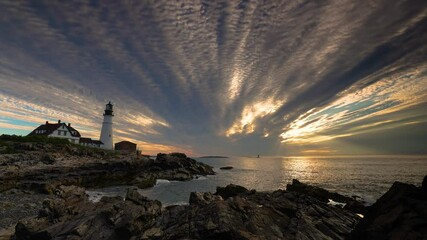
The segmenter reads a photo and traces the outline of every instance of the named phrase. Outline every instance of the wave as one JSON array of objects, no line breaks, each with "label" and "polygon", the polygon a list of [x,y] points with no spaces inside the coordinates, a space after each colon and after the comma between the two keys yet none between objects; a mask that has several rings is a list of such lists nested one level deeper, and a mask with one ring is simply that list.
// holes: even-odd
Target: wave
[{"label": "wave", "polygon": [[205,180],[208,178],[205,176],[201,176],[197,175],[197,177],[196,175],[194,179],[193,177],[193,180]]},{"label": "wave", "polygon": [[157,179],[156,181],[156,185],[161,184],[167,184],[171,182],[172,181],[170,181],[166,179]]}]

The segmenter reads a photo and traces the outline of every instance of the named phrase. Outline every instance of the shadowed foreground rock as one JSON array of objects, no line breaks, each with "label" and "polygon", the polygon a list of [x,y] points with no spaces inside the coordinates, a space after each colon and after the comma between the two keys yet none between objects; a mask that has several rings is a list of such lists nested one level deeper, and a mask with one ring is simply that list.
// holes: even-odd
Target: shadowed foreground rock
[{"label": "shadowed foreground rock", "polygon": [[365,214],[366,210],[365,206],[360,202],[354,199],[334,192],[330,192],[322,188],[313,186],[306,184],[302,183],[295,179],[294,178],[292,184],[287,184],[287,191],[298,192],[314,197],[319,200],[323,202],[328,203],[329,199],[337,202],[345,204],[344,208],[355,213]]},{"label": "shadowed foreground rock", "polygon": [[134,189],[130,189],[124,201],[119,197],[103,197],[99,203],[88,202],[88,198],[83,188],[72,186],[61,186],[56,190],[57,198],[45,201],[43,207],[37,218],[27,219],[20,221],[15,228],[15,235],[16,239],[128,239],[132,236],[141,233],[143,230],[152,225],[157,215],[161,214],[161,203],[157,201],[151,201],[142,196]]},{"label": "shadowed foreground rock", "polygon": [[427,187],[426,176],[421,187],[417,187],[413,185],[399,182],[395,182],[389,190],[370,207],[369,207],[364,219],[356,226],[349,239],[353,240],[364,239],[421,239],[427,239]]},{"label": "shadowed foreground rock", "polygon": [[172,206],[162,209],[160,202],[149,200],[142,196],[134,189],[129,190],[125,200],[118,198],[105,197],[98,203],[89,203],[83,189],[72,186],[68,187],[62,186],[56,190],[57,195],[55,199],[45,201],[38,217],[21,221],[16,226],[16,239],[146,239],[345,239],[360,219],[353,213],[339,207],[331,206],[313,197],[297,192],[290,192],[282,190],[271,192],[264,192],[248,191],[239,186],[232,185],[224,188],[230,190],[234,189],[232,196],[227,195],[225,200],[220,194],[204,193],[192,193],[190,197],[190,205],[182,206]]}]

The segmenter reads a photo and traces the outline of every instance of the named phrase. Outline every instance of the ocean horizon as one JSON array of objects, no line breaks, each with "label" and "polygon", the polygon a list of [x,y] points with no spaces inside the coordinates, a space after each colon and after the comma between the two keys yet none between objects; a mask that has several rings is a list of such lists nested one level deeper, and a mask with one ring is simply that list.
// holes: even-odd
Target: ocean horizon
[{"label": "ocean horizon", "polygon": [[[366,205],[371,205],[390,188],[395,181],[403,182],[420,186],[427,169],[427,155],[346,155],[344,156],[284,156],[259,156],[251,156],[220,158],[194,158],[199,161],[214,167],[215,175],[199,177],[190,181],[183,182],[158,179],[154,187],[139,190],[144,196],[161,201],[165,206],[178,204],[188,204],[190,192],[215,192],[217,186],[225,186],[229,184],[235,184],[259,191],[272,191],[280,189],[286,189],[286,185],[292,182],[292,179],[297,179],[302,182],[355,198],[361,201]],[[125,196],[128,186],[114,186],[105,188],[89,189],[88,194],[93,201],[97,201],[103,196]],[[232,166],[231,170],[221,170],[220,167]]]}]

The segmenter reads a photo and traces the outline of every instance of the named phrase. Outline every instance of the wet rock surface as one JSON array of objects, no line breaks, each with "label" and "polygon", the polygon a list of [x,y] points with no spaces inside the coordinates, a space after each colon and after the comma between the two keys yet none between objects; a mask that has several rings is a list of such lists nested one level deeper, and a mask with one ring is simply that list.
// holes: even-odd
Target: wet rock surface
[{"label": "wet rock surface", "polygon": [[427,199],[426,176],[421,187],[417,187],[413,185],[399,182],[395,182],[390,189],[369,208],[363,220],[356,226],[349,239],[353,240],[360,239],[427,239]]}]

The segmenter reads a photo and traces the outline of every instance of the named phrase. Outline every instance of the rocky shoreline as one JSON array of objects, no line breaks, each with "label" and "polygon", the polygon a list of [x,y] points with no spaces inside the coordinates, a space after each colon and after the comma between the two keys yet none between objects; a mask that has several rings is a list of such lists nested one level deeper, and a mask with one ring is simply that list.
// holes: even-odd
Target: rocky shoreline
[{"label": "rocky shoreline", "polygon": [[61,142],[57,143],[5,141],[1,138],[0,145],[0,229],[6,228],[23,218],[37,215],[40,206],[45,198],[53,198],[55,190],[62,185],[71,185],[89,188],[122,185],[131,185],[142,189],[154,186],[157,179],[161,179],[185,181],[201,176],[216,174],[211,167],[194,160],[181,153],[160,154],[154,159],[132,153],[102,150]]},{"label": "rocky shoreline", "polygon": [[83,147],[76,145],[60,145],[29,143],[14,143],[14,149],[22,150],[20,153],[10,154],[0,154],[0,192],[12,189],[30,190],[39,193],[52,194],[54,189],[61,185],[73,185],[85,187],[99,187],[117,185],[132,185],[142,188],[153,187],[157,179],[177,180],[182,181],[190,180],[199,175],[210,175],[215,174],[212,167],[194,160],[181,153],[158,154],[155,160],[132,153],[118,152]]},{"label": "rocky shoreline", "polygon": [[332,197],[334,201],[339,199],[353,201],[353,199],[315,187],[304,184],[294,180],[287,190],[279,190],[272,192],[259,192],[231,184],[225,187],[218,187],[216,193],[204,192],[192,192],[189,198],[189,205],[176,205],[163,208],[159,201],[148,199],[140,194],[136,188],[129,188],[124,200],[120,197],[103,197],[100,202],[94,203],[89,201],[84,188],[73,186],[59,186],[55,191],[55,197],[44,201],[37,217],[22,219],[16,226],[13,238],[17,240],[24,239],[425,239],[427,232],[427,187],[425,181],[422,187],[396,182],[385,195],[372,206],[364,209],[366,215],[363,219],[356,213],[360,210],[344,208],[326,203],[324,197]]},{"label": "rocky shoreline", "polygon": [[[158,154],[155,160],[133,154],[92,149],[68,144],[64,145],[29,143],[11,143],[15,152],[11,154],[0,154],[0,230],[0,239],[204,239],[421,239],[427,239],[427,181],[425,177],[421,187],[397,182],[372,206],[366,207],[355,198],[345,196],[302,183],[296,180],[287,185],[287,189],[270,192],[259,192],[231,184],[225,187],[217,187],[216,193],[204,192],[194,192],[189,195],[189,205],[176,205],[164,207],[159,201],[148,199],[140,194],[139,189],[153,186],[157,179],[162,179],[186,181],[201,175],[215,174],[212,167],[194,160],[181,153]],[[131,185],[125,197],[104,197],[96,203],[90,201],[84,187],[100,187],[113,185]]]}]

